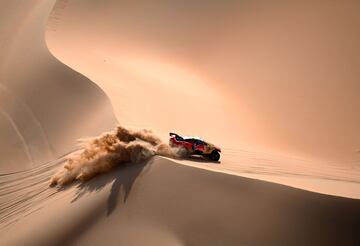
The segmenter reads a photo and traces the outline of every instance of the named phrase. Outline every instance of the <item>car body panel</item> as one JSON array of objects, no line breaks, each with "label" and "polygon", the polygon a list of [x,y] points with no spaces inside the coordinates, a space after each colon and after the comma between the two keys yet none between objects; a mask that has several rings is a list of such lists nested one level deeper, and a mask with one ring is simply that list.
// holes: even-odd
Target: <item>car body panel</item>
[{"label": "car body panel", "polygon": [[218,147],[197,137],[183,137],[175,133],[170,133],[170,137],[169,142],[170,146],[175,147],[182,147],[186,149],[188,151],[193,154],[199,154],[204,155],[206,156],[211,154],[214,150],[221,153],[221,149]]}]

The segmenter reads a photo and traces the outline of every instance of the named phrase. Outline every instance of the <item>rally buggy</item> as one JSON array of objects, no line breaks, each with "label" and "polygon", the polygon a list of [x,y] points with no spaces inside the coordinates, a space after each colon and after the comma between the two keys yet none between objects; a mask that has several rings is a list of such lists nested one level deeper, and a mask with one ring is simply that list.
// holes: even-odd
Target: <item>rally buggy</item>
[{"label": "rally buggy", "polygon": [[186,149],[186,151],[192,155],[201,155],[208,158],[213,161],[218,161],[220,158],[221,149],[218,147],[197,137],[189,137],[181,136],[175,133],[170,133],[170,138],[169,142],[170,146],[175,147],[180,147]]}]

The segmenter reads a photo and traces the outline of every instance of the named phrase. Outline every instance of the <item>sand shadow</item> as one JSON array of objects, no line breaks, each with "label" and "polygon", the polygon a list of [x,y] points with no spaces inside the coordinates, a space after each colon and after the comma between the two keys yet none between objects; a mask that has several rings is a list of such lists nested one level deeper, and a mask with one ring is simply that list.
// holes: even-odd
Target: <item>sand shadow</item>
[{"label": "sand shadow", "polygon": [[107,216],[111,215],[115,210],[118,206],[119,199],[124,203],[126,202],[130,193],[134,183],[141,173],[143,171],[144,167],[151,163],[151,159],[149,161],[141,163],[134,164],[130,163],[121,164],[116,168],[107,173],[101,174],[88,181],[82,183],[78,182],[72,186],[76,185],[77,190],[75,195],[71,202],[71,203],[75,202],[84,196],[91,193],[100,191],[110,184],[111,184],[110,193],[107,200]]},{"label": "sand shadow", "polygon": [[[89,181],[83,182],[78,181],[70,185],[59,189],[64,190],[76,186],[76,192],[71,202],[72,203],[76,202],[84,196],[91,193],[98,192],[105,188],[106,186],[111,185],[110,192],[107,201],[107,216],[110,216],[118,207],[118,202],[122,201],[124,204],[127,200],[134,184],[136,180],[143,171],[146,166],[150,167],[151,164],[154,160],[155,157],[145,162],[135,164],[131,163],[127,163],[121,164],[117,167],[110,171],[106,173],[98,175]],[[207,164],[220,164],[219,160],[217,162],[201,157],[203,156],[190,156],[183,159],[195,162]]]},{"label": "sand shadow", "polygon": [[220,161],[213,161],[209,159],[202,156],[196,155],[191,155],[193,156],[189,156],[183,159],[186,160],[187,160],[200,163],[213,164],[219,164],[222,162]]}]

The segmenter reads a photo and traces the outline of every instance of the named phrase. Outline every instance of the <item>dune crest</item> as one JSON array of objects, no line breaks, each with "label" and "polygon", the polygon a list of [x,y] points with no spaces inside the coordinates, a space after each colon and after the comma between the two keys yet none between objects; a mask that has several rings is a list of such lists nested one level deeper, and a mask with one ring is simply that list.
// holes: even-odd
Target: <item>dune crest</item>
[{"label": "dune crest", "polygon": [[174,158],[179,158],[185,154],[181,149],[171,147],[165,143],[151,131],[146,129],[140,130],[129,130],[119,125],[114,131],[104,133],[98,137],[80,140],[82,150],[74,154],[68,159],[66,163],[52,178],[50,183],[51,187],[57,184],[64,185],[72,182],[76,180],[86,181],[99,174],[106,172],[119,165],[127,162],[136,163],[150,159],[153,155],[159,155]]}]

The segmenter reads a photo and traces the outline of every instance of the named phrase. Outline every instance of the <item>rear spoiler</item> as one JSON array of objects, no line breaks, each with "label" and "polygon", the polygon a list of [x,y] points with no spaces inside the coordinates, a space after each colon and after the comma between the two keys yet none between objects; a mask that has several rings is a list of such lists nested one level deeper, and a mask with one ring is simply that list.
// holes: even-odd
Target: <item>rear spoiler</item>
[{"label": "rear spoiler", "polygon": [[171,132],[169,133],[170,137],[176,136],[174,137],[182,139],[184,138],[179,135],[175,133]]}]

